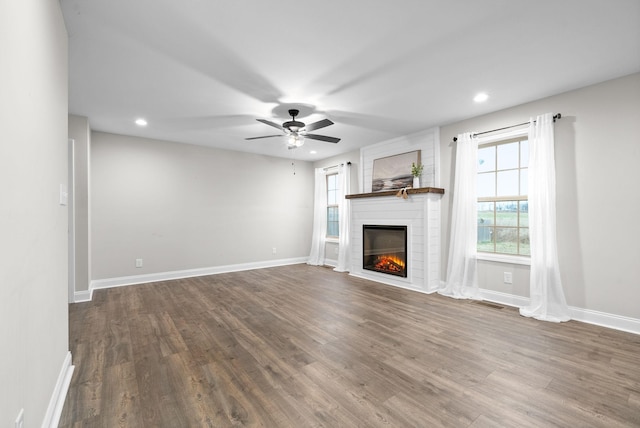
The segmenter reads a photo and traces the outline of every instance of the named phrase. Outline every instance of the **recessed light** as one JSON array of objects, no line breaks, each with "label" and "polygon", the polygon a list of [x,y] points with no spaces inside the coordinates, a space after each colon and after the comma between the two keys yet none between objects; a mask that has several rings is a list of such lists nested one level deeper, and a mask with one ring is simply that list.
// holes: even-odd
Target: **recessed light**
[{"label": "recessed light", "polygon": [[142,127],[147,126],[147,122],[146,120],[142,118],[139,118],[135,120],[135,124]]},{"label": "recessed light", "polygon": [[484,93],[479,93],[472,99],[477,103],[485,102],[489,97],[488,94]]},{"label": "recessed light", "polygon": [[313,150],[312,151],[311,149],[310,154],[317,154],[317,151]]}]

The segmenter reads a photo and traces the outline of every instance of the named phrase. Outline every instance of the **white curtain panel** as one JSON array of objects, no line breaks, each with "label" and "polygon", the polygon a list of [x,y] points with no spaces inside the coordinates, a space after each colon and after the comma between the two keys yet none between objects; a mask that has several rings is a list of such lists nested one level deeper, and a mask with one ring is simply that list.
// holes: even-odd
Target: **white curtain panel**
[{"label": "white curtain panel", "polygon": [[478,143],[471,133],[458,134],[456,145],[456,158],[453,195],[451,229],[447,274],[447,279],[442,283],[438,293],[451,297],[461,299],[480,299],[477,277],[477,196],[476,186],[477,172],[477,159]]},{"label": "white curtain panel", "polygon": [[530,281],[530,304],[520,309],[521,315],[547,321],[557,322],[568,321],[570,317],[562,286],[558,259],[556,233],[556,197],[553,114],[549,113],[538,116],[535,122],[530,124],[529,135],[530,158],[529,163],[529,215],[531,264]]},{"label": "white curtain panel", "polygon": [[326,174],[324,168],[315,168],[315,185],[314,208],[313,230],[311,248],[307,264],[319,266],[324,264],[325,258],[325,244],[327,216],[327,197]]},{"label": "white curtain panel", "polygon": [[348,272],[350,268],[350,201],[344,197],[350,193],[351,169],[350,163],[345,163],[340,166],[338,171],[339,189],[338,196],[339,224],[339,252],[337,265],[333,270],[340,272]]}]

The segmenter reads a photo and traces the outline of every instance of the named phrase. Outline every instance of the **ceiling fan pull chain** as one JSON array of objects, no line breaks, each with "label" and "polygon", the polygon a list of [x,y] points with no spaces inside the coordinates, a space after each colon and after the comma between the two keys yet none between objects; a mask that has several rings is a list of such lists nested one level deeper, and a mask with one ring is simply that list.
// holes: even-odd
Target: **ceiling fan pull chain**
[{"label": "ceiling fan pull chain", "polygon": [[293,150],[292,157],[292,163],[291,163],[293,171],[293,174],[295,177],[296,173],[295,156],[295,150]]}]

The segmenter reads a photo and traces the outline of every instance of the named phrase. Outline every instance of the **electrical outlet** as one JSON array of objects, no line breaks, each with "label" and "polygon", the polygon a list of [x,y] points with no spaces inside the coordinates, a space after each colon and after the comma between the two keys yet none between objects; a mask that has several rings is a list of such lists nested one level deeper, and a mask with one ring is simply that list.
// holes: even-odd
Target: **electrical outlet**
[{"label": "electrical outlet", "polygon": [[277,250],[276,247],[273,247],[272,250],[272,254],[275,254],[273,255],[277,254]]},{"label": "electrical outlet", "polygon": [[143,259],[139,258],[137,258],[135,264],[136,268],[142,268],[143,266]]},{"label": "electrical outlet", "polygon": [[508,284],[512,284],[513,283],[513,279],[512,274],[511,272],[504,272],[504,283]]},{"label": "electrical outlet", "polygon": [[21,409],[16,419],[15,420],[15,428],[24,428],[24,409]]}]

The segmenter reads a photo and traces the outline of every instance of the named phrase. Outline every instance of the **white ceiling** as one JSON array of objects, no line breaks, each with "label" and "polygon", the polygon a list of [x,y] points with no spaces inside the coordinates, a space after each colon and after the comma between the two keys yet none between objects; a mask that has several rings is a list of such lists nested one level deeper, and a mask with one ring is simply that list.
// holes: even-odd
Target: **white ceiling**
[{"label": "white ceiling", "polygon": [[[93,130],[146,137],[305,160],[317,160],[399,136],[442,125],[640,71],[640,0],[323,0],[60,0],[69,35],[70,113],[88,117]],[[308,123],[328,117],[336,123],[315,133],[343,138],[339,144],[308,140],[301,149],[288,151],[282,137],[248,141],[244,138],[279,133],[275,129],[254,120],[259,117],[280,123],[288,119],[287,108],[300,105],[306,114],[298,119]],[[491,96],[485,104],[474,104],[472,97],[483,90]],[[133,123],[137,117],[147,118],[148,126],[142,129]]]}]

